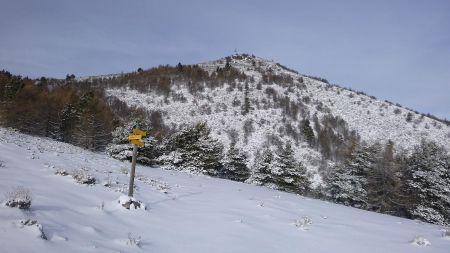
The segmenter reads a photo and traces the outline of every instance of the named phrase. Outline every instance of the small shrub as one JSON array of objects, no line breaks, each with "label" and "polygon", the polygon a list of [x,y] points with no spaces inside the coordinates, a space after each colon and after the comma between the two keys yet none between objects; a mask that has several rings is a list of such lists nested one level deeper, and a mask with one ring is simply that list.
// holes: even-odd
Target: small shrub
[{"label": "small shrub", "polygon": [[442,237],[446,239],[450,239],[450,228],[446,228],[448,229],[443,229],[442,232]]},{"label": "small shrub", "polygon": [[183,93],[181,92],[172,92],[172,97],[173,101],[178,101],[182,103],[186,103],[187,101],[187,100]]},{"label": "small shrub", "polygon": [[406,121],[408,122],[411,122],[413,118],[413,114],[410,112],[409,111],[406,117]]},{"label": "small shrub", "polygon": [[296,219],[294,223],[292,224],[295,226],[300,230],[308,230],[310,225],[313,223],[311,218],[306,216],[305,216],[300,219]]},{"label": "small shrub", "polygon": [[401,112],[402,111],[398,108],[397,107],[394,111],[395,114],[400,114]]},{"label": "small shrub", "polygon": [[26,210],[30,208],[32,199],[31,191],[28,189],[20,186],[20,187],[15,188],[12,192],[7,192],[5,195],[6,200],[5,205],[9,207],[22,209]]},{"label": "small shrub", "polygon": [[237,107],[241,105],[241,103],[240,99],[239,99],[236,97],[235,97],[232,102],[232,106],[235,107]]},{"label": "small shrub", "polygon": [[133,234],[132,233],[128,233],[128,236],[127,245],[140,247],[141,245],[141,237],[139,236],[133,236]]},{"label": "small shrub", "polygon": [[128,171],[129,172],[127,168],[122,167],[121,169],[120,167],[120,171],[119,169],[120,173],[121,173],[125,175],[128,175]]},{"label": "small shrub", "polygon": [[109,188],[118,183],[116,179],[116,181],[113,181],[109,175],[108,175],[106,179],[102,182],[102,185]]},{"label": "small shrub", "polygon": [[199,113],[202,115],[211,115],[212,111],[211,107],[207,104],[204,104],[200,106],[199,109]]},{"label": "small shrub", "polygon": [[302,100],[305,104],[309,104],[311,102],[311,98],[308,96],[304,96],[302,99]]},{"label": "small shrub", "polygon": [[262,83],[260,82],[258,82],[256,86],[257,91],[258,90],[262,90]]},{"label": "small shrub", "polygon": [[87,173],[88,172],[84,169],[80,169],[72,172],[72,176],[78,183],[83,184],[92,185],[90,184],[95,184],[96,180],[95,177]]},{"label": "small shrub", "polygon": [[412,244],[418,246],[424,247],[429,246],[431,245],[430,241],[423,237],[419,236],[417,237],[411,241]]},{"label": "small shrub", "polygon": [[64,169],[57,169],[54,174],[57,175],[66,176],[70,174]]}]

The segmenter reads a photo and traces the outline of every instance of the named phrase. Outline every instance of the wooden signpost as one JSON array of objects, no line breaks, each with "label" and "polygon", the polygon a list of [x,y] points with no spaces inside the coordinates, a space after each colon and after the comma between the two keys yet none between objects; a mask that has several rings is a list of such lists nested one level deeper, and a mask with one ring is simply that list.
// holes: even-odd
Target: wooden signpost
[{"label": "wooden signpost", "polygon": [[136,165],[137,155],[138,146],[140,147],[144,147],[144,142],[141,141],[142,137],[146,137],[146,132],[138,129],[133,129],[133,135],[128,136],[128,140],[133,144],[133,152],[131,169],[128,196],[131,197],[133,196],[134,185],[135,169]]}]

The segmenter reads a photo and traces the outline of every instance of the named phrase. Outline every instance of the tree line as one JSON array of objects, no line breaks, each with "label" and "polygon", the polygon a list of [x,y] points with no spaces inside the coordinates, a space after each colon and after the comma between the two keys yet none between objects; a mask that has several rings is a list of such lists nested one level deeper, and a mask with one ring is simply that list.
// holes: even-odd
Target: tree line
[{"label": "tree line", "polygon": [[[358,208],[402,217],[415,218],[437,224],[450,224],[450,155],[444,148],[432,142],[424,141],[413,149],[411,154],[396,152],[394,143],[389,141],[384,145],[379,144],[367,145],[355,139],[346,146],[345,156],[333,162],[329,160],[326,166],[321,171],[324,182],[323,186],[313,189],[305,167],[296,157],[290,142],[274,146],[266,145],[256,153],[253,164],[249,164],[248,155],[232,143],[227,150],[210,136],[210,130],[205,122],[183,128],[159,140],[151,139],[139,153],[138,161],[151,165],[157,165],[177,169],[188,169],[189,171],[232,180],[266,186],[271,188],[318,198]],[[114,143],[108,148],[108,152],[114,157],[122,159],[132,159],[125,154],[130,154],[131,147],[125,137],[136,123],[115,133]],[[151,129],[150,125],[140,126]]]},{"label": "tree line", "polygon": [[[267,144],[262,152],[257,154],[254,165],[249,164],[248,155],[237,147],[233,142],[226,151],[221,143],[211,137],[209,127],[203,122],[179,130],[161,140],[150,139],[146,141],[145,147],[139,150],[138,161],[146,164],[163,166],[176,169],[186,169],[192,172],[238,181],[258,184],[285,191],[301,194],[305,194],[309,191],[311,183],[308,178],[306,168],[296,159],[290,143],[276,148],[274,153]],[[112,156],[119,159],[131,159],[130,154],[131,146],[126,138],[132,127],[138,126],[145,129],[151,126],[136,122],[120,128],[114,132],[113,144],[107,148],[107,152]]]},{"label": "tree line", "polygon": [[34,80],[13,75],[6,71],[0,71],[0,96],[1,124],[6,127],[11,127],[32,135],[48,137],[61,141],[74,144],[90,150],[102,150],[112,139],[111,132],[120,122],[114,113],[101,90],[76,87],[72,85],[51,85],[51,81],[44,78]]},{"label": "tree line", "polygon": [[420,145],[415,146],[411,155],[395,151],[394,142],[388,141],[384,146],[377,144],[368,146],[360,144],[353,146],[349,156],[344,160],[329,167],[323,174],[325,186],[318,189],[320,197],[342,204],[363,209],[410,218],[415,218],[429,222],[444,225],[450,225],[450,155],[446,149],[433,142],[422,141]]}]

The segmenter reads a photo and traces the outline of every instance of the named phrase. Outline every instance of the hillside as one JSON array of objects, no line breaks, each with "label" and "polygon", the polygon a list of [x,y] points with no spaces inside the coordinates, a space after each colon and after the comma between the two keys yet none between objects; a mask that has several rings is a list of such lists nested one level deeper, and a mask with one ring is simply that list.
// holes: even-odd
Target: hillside
[{"label": "hillside", "polygon": [[[116,202],[127,189],[129,163],[116,160],[100,153],[93,153],[71,145],[43,138],[29,136],[0,127],[0,190],[2,194],[0,210],[0,247],[2,252],[194,252],[290,252],[294,251],[317,252],[435,252],[449,252],[450,240],[444,236],[443,227],[415,221],[365,211],[243,183],[142,166],[137,167],[136,198],[146,205],[146,209],[126,210]],[[4,194],[20,186],[28,188],[32,195],[31,210],[27,211],[6,207]],[[97,184],[89,186],[78,184],[70,175],[81,170],[97,179]],[[39,226],[20,224],[27,219],[38,221],[47,240],[42,240]],[[65,176],[55,174],[64,170],[70,174]]]},{"label": "hillside", "polygon": [[385,101],[381,102],[360,92],[356,92],[330,84],[324,79],[299,74],[279,64],[249,55],[235,55],[215,61],[196,65],[161,66],[124,74],[78,78],[69,74],[65,80],[42,78],[35,80],[14,75],[6,71],[0,71],[0,124],[32,135],[46,137],[72,144],[93,151],[106,151],[112,157],[121,160],[130,160],[132,147],[127,138],[133,128],[145,129],[150,137],[138,154],[138,162],[146,165],[248,183],[334,202],[367,210],[444,225],[450,225],[449,173],[450,169],[449,122],[417,113]]},{"label": "hillside", "polygon": [[[332,153],[325,158],[330,161],[336,160],[339,150],[343,150],[343,145],[338,145],[324,148],[308,144],[302,130],[302,125],[305,120],[310,121],[316,139],[320,137],[320,129],[330,129],[327,138],[348,139],[352,136],[352,131],[368,144],[394,142],[396,151],[410,152],[413,146],[420,144],[423,139],[436,142],[450,150],[450,126],[444,123],[391,103],[378,100],[363,93],[353,91],[329,84],[324,79],[308,77],[268,60],[248,55],[236,55],[198,65],[212,76],[218,76],[228,65],[244,74],[245,78],[237,78],[229,82],[214,85],[204,81],[197,82],[194,91],[189,82],[173,78],[169,83],[168,92],[162,93],[154,86],[157,82],[144,78],[146,71],[136,74],[135,79],[142,81],[142,85],[138,87],[133,80],[107,87],[106,94],[117,98],[129,105],[147,110],[160,112],[164,123],[175,128],[197,122],[205,121],[212,130],[212,135],[227,147],[233,139],[237,141],[237,146],[245,151],[250,157],[249,164],[252,164],[255,153],[265,144],[274,145],[281,143],[292,142],[298,159],[303,162],[314,176],[316,184],[321,182],[317,172],[323,161],[324,152]],[[111,77],[100,77],[100,79],[111,79]]]}]

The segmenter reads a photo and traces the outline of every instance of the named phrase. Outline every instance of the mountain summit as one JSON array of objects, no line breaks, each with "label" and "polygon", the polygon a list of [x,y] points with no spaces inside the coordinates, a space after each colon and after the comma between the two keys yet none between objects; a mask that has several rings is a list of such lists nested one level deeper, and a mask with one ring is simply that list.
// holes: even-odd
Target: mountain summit
[{"label": "mountain summit", "polygon": [[[257,151],[265,145],[276,145],[291,142],[297,157],[301,158],[310,171],[318,171],[324,153],[326,158],[332,160],[337,157],[344,147],[341,142],[352,139],[358,139],[367,144],[394,142],[397,151],[410,151],[423,140],[433,141],[450,149],[450,128],[446,123],[386,101],[381,101],[362,92],[358,92],[331,84],[325,79],[304,75],[273,61],[246,54],[230,56],[217,60],[195,65],[199,67],[198,77],[205,70],[210,77],[177,78],[175,74],[162,71],[163,67],[143,71],[131,74],[127,85],[123,83],[110,86],[106,89],[106,94],[117,98],[129,105],[160,114],[165,124],[173,128],[198,122],[206,122],[212,131],[212,135],[227,147],[234,143],[250,155],[250,164]],[[163,77],[169,78],[168,92],[160,92],[156,84],[160,83]],[[184,67],[180,63],[177,68],[181,73]],[[224,72],[232,72],[228,76]],[[142,84],[137,85],[136,79]]]}]

